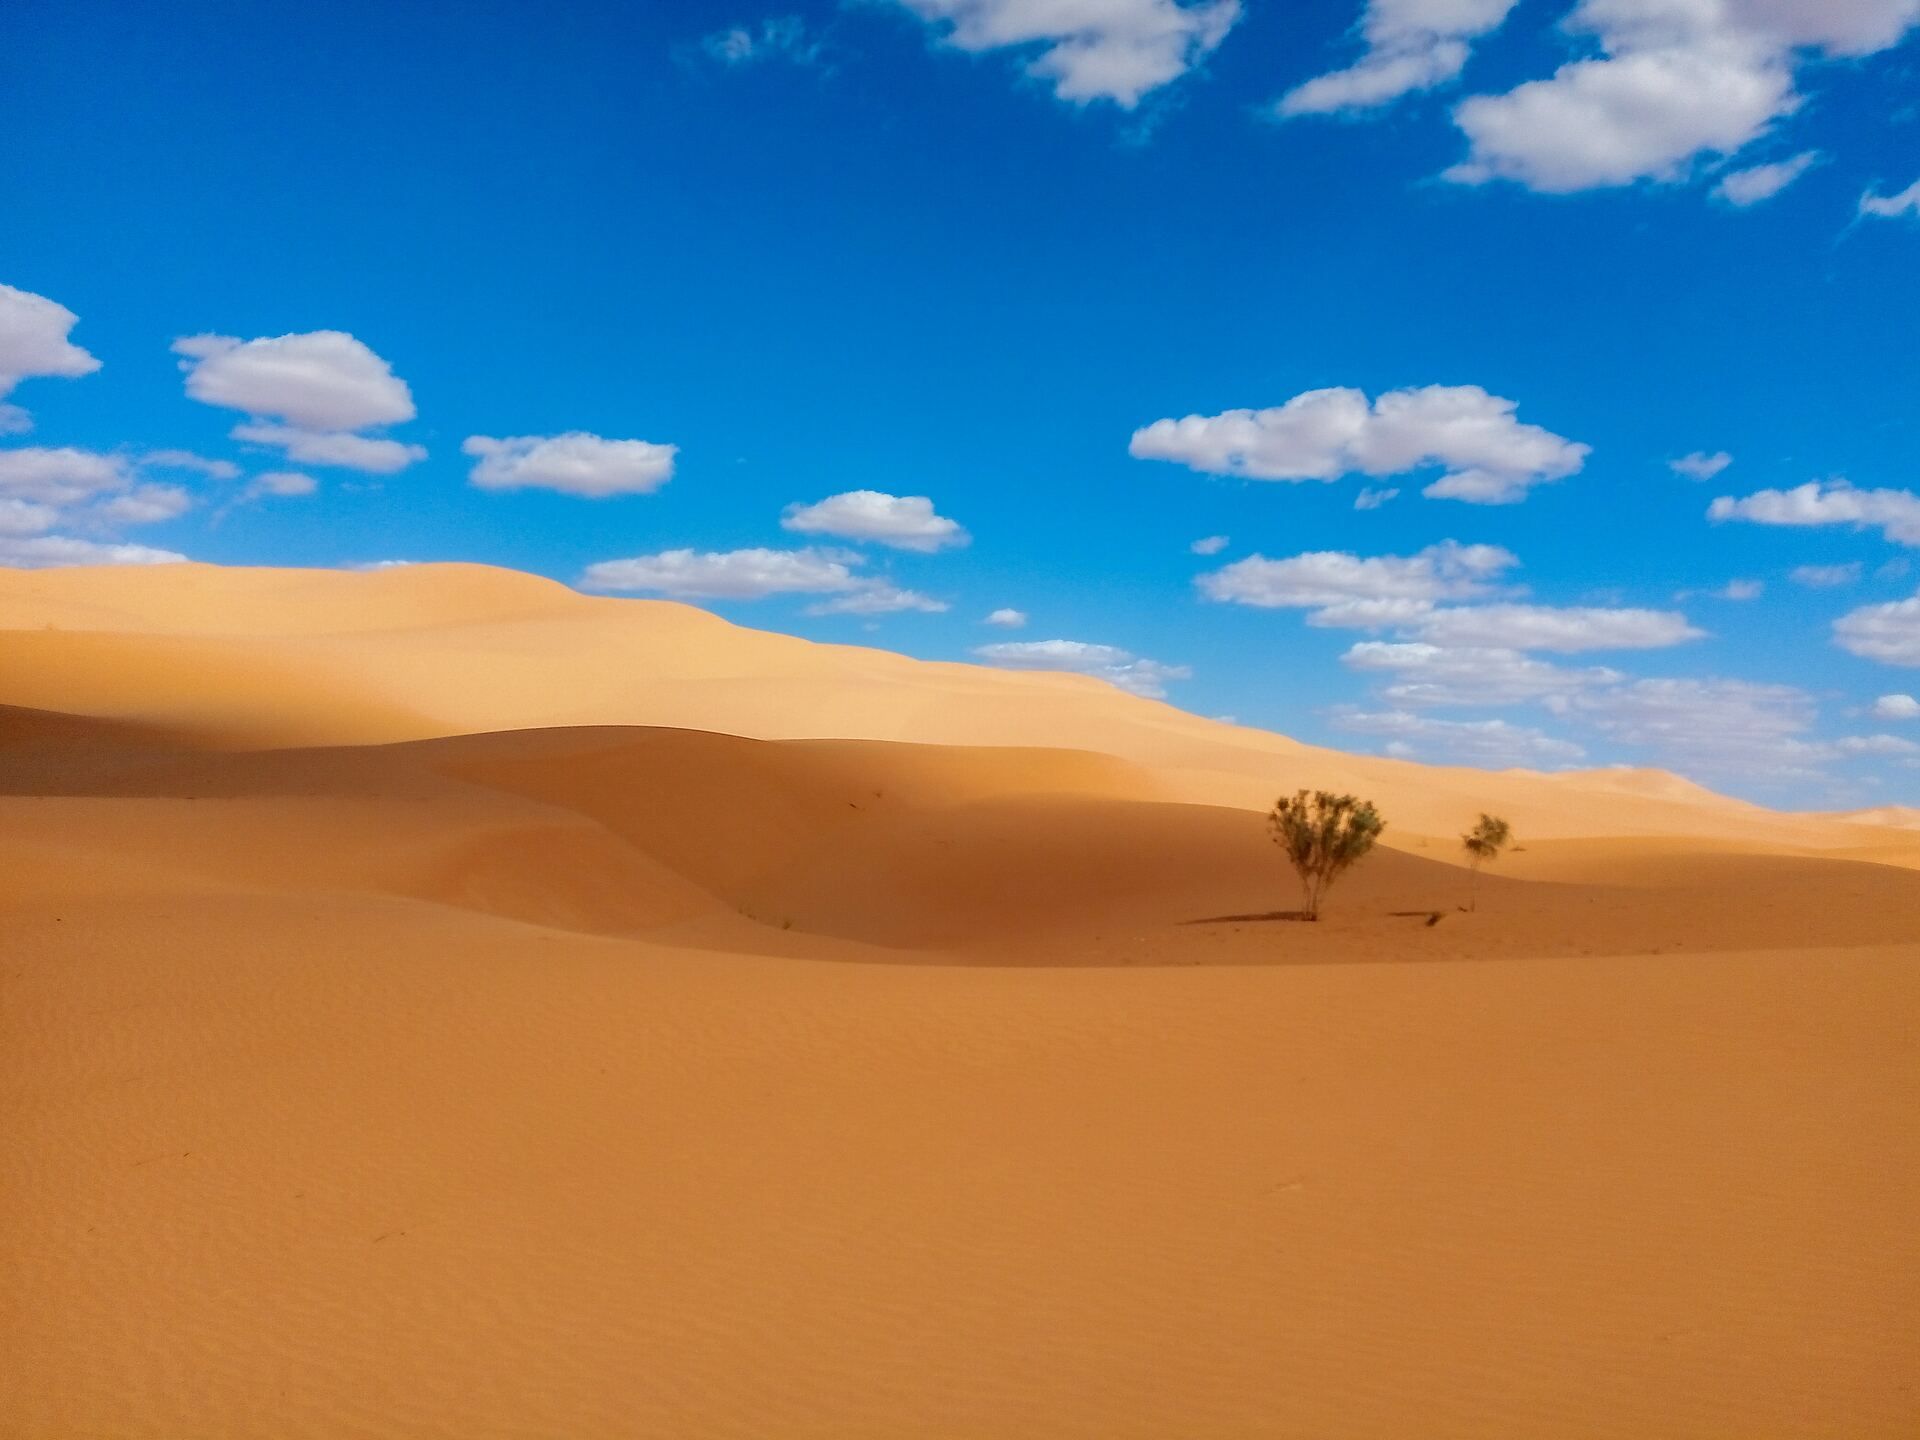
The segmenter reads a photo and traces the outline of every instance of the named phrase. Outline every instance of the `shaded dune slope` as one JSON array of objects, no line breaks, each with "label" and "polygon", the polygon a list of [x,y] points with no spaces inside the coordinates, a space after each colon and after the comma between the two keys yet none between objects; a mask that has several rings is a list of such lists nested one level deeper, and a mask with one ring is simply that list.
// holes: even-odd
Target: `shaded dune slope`
[{"label": "shaded dune slope", "polygon": [[1154,799],[1154,777],[1129,762],[1087,752],[850,741],[772,741],[660,728],[574,727],[367,746],[232,752],[185,747],[176,735],[127,723],[0,708],[0,814],[11,818],[0,844],[0,900],[57,884],[101,894],[210,891],[392,894],[566,930],[802,951],[809,936],[900,950],[954,950],[1055,963],[1128,961],[1130,943],[1171,926],[1207,926],[1174,954],[1174,964],[1206,959],[1446,958],[1461,953],[1623,953],[1666,948],[1763,948],[1779,943],[1882,944],[1920,932],[1920,876],[1902,868],[1681,842],[1566,841],[1538,843],[1480,882],[1487,910],[1461,918],[1466,881],[1451,852],[1384,851],[1341,882],[1334,922],[1313,929],[1279,924],[1293,888],[1256,812]]}]

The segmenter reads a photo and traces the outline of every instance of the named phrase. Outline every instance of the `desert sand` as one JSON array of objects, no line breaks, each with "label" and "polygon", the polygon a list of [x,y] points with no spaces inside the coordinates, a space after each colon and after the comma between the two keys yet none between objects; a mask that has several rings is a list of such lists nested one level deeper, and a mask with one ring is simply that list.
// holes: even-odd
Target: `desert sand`
[{"label": "desert sand", "polygon": [[[752,631],[678,604],[586,597],[545,579],[474,566],[416,566],[364,574],[174,566],[0,573],[0,1091],[9,1178],[0,1191],[0,1435],[27,1437],[1864,1437],[1920,1434],[1920,831],[1911,812],[1777,814],[1657,772],[1492,773],[1352,756],[1189,715],[1082,678],[939,664]],[[1296,902],[1262,812],[1296,786],[1358,790],[1388,815],[1385,847],[1339,884],[1317,926],[1261,918]],[[1471,915],[1457,836],[1484,808],[1510,818],[1523,846],[1483,876]]]}]

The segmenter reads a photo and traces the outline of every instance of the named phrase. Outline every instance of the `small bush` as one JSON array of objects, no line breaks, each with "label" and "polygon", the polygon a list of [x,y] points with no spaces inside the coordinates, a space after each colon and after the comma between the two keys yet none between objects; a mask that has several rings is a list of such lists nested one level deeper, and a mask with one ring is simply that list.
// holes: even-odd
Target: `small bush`
[{"label": "small bush", "polygon": [[1497,859],[1502,851],[1510,844],[1512,836],[1510,824],[1502,818],[1482,813],[1474,829],[1461,837],[1463,846],[1468,853],[1470,870],[1470,895],[1469,910],[1477,909],[1477,875],[1481,865]]},{"label": "small bush", "polygon": [[1350,795],[1336,795],[1329,792],[1301,790],[1277,801],[1269,817],[1270,836],[1284,851],[1301,884],[1305,917],[1317,921],[1323,894],[1339,875],[1370,852],[1386,825],[1373,804]]}]

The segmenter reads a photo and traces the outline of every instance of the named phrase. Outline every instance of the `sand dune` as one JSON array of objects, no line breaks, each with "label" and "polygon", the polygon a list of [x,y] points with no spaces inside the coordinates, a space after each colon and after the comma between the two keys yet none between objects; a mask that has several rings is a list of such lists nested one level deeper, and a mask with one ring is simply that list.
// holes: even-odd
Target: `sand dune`
[{"label": "sand dune", "polygon": [[[2,1189],[0,1436],[1897,1436],[1919,1430],[1915,1113],[1920,1097],[1920,834],[1894,815],[1781,816],[1656,773],[1488,774],[1344,755],[1193,717],[1077,677],[1012,674],[758,634],[681,605],[588,598],[537,578],[459,565],[346,574],[179,567],[0,573],[0,1077],[14,1182]],[[1321,925],[1266,918],[1294,903],[1259,812],[1291,785],[1351,786],[1381,801],[1394,843],[1342,882]],[[1473,914],[1452,836],[1483,807],[1514,819],[1524,847],[1482,878]]]}]

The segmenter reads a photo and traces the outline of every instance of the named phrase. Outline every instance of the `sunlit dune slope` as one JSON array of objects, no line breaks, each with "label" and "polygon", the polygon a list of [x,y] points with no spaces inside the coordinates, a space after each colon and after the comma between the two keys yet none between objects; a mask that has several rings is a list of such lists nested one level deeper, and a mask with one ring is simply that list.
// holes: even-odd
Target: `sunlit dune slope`
[{"label": "sunlit dune slope", "polygon": [[671,726],[763,738],[873,739],[964,746],[1054,747],[1119,756],[1151,773],[1154,795],[1232,807],[1264,807],[1282,787],[1351,789],[1376,799],[1393,819],[1390,843],[1454,833],[1481,808],[1498,810],[1528,837],[1678,835],[1821,849],[1887,842],[1842,818],[1785,816],[1713,794],[1662,772],[1501,773],[1419,765],[1306,747],[1276,734],[1202,719],[1079,676],[1005,672],[974,665],[914,661],[885,651],[822,644],[741,628],[688,605],[584,596],[546,579],[486,567],[422,564],[367,573],[238,569],[198,565],[0,572],[0,701],[166,728],[223,748],[368,743],[511,729],[593,725]]}]

